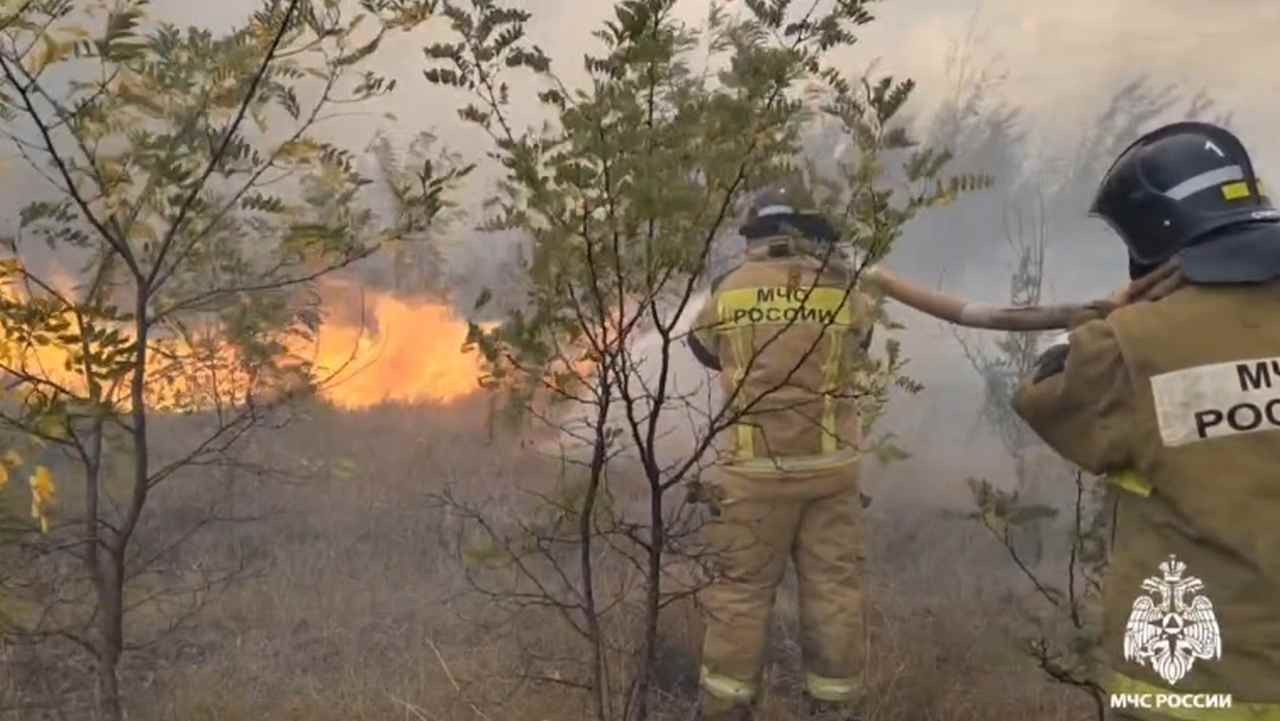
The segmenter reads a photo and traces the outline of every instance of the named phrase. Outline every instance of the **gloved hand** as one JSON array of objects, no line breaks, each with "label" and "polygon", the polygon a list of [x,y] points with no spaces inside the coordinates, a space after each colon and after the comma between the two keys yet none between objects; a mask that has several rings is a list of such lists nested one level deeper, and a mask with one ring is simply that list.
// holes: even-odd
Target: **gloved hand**
[{"label": "gloved hand", "polygon": [[724,497],[723,489],[718,486],[705,484],[699,480],[686,482],[686,502],[692,505],[699,504],[707,504],[709,513],[714,517],[718,517],[721,512],[719,503]]},{"label": "gloved hand", "polygon": [[1117,308],[1137,302],[1154,302],[1170,294],[1186,284],[1186,279],[1181,270],[1180,258],[1176,256],[1151,272],[1109,295],[1104,299],[1090,303],[1081,311],[1072,316],[1069,328],[1073,329],[1092,320],[1105,318]]}]

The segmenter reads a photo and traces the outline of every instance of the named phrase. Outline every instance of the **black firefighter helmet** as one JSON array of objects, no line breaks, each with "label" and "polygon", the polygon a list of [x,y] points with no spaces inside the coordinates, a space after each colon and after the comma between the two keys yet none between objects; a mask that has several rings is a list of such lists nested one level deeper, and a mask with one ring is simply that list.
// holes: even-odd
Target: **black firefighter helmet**
[{"label": "black firefighter helmet", "polygon": [[1167,125],[1145,135],[1124,150],[1104,176],[1089,213],[1104,219],[1121,237],[1128,248],[1131,279],[1142,276],[1173,257],[1180,254],[1184,274],[1193,283],[1229,283],[1262,282],[1280,276],[1280,214],[1265,195],[1244,146],[1236,136],[1219,126],[1197,122],[1181,122]]},{"label": "black firefighter helmet", "polygon": [[816,207],[812,197],[801,178],[794,176],[765,187],[754,195],[745,222],[739,231],[750,245],[796,234],[808,240],[823,243],[834,243],[837,239],[837,232],[830,222]]}]

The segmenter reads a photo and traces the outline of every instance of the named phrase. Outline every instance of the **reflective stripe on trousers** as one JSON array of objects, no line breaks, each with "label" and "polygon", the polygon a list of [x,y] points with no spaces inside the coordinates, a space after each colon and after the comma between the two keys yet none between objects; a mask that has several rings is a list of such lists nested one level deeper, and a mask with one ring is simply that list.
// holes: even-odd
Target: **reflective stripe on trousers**
[{"label": "reflective stripe on trousers", "polygon": [[857,689],[856,679],[829,678],[808,672],[806,676],[806,689],[809,695],[818,700],[832,702],[845,702],[850,700]]},{"label": "reflective stripe on trousers", "polygon": [[722,700],[737,703],[749,703],[754,698],[755,690],[754,685],[730,677],[712,673],[705,665],[701,667],[700,685],[709,695]]},{"label": "reflective stripe on trousers", "polygon": [[[1222,708],[1188,708],[1164,706],[1148,709],[1133,709],[1131,713],[1141,713],[1186,721],[1280,721],[1280,704],[1270,703],[1243,702],[1233,699],[1230,707]],[[1179,691],[1158,687],[1116,672],[1110,672],[1104,685],[1110,695],[1175,695]]]},{"label": "reflective stripe on trousers", "polygon": [[[753,685],[727,676],[712,673],[704,665],[701,669],[700,684],[707,693],[719,699],[736,703],[749,703],[754,699],[755,689]],[[806,690],[809,695],[818,700],[832,702],[845,702],[850,700],[857,689],[856,679],[826,677],[811,673],[806,673]]]}]

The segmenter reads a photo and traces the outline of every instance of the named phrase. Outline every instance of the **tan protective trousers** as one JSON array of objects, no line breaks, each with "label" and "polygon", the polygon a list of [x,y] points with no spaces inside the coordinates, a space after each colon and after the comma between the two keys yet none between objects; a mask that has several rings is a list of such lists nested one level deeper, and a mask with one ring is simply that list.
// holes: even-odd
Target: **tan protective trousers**
[{"label": "tan protective trousers", "polygon": [[816,498],[782,498],[741,500],[722,506],[719,516],[712,518],[703,532],[721,572],[700,597],[707,614],[701,677],[703,713],[711,715],[757,700],[769,619],[788,558],[794,560],[799,589],[800,629],[808,695],[818,700],[847,704],[861,694],[864,640],[863,584],[865,556],[862,511],[856,487]]}]

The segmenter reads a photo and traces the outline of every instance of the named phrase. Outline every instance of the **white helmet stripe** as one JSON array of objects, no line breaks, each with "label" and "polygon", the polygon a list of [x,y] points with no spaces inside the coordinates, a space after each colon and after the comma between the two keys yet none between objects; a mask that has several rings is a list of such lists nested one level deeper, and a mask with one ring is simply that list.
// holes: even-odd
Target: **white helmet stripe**
[{"label": "white helmet stripe", "polygon": [[793,207],[779,204],[766,206],[758,210],[756,214],[759,217],[774,215],[794,214],[795,210]]},{"label": "white helmet stripe", "polygon": [[1238,165],[1231,165],[1222,167],[1196,175],[1182,182],[1167,190],[1163,194],[1174,200],[1180,200],[1206,189],[1229,181],[1242,180],[1245,176],[1242,168]]}]

